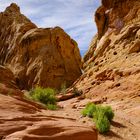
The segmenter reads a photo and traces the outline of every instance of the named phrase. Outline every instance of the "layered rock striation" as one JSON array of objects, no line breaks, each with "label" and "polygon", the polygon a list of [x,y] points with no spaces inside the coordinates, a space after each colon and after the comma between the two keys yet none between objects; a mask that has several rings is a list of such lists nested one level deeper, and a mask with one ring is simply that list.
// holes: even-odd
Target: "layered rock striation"
[{"label": "layered rock striation", "polygon": [[[103,52],[105,52],[104,49],[111,49],[110,46],[111,45],[121,45],[121,42],[118,41],[121,40],[122,42],[128,40],[132,42],[128,42],[125,45],[129,44],[131,47],[133,42],[137,42],[139,38],[139,32],[140,12],[139,8],[140,8],[139,0],[130,0],[132,1],[126,0],[102,0],[102,4],[97,10],[95,14],[95,19],[98,31],[97,35],[92,39],[89,50],[85,56],[84,55],[84,59],[85,65],[84,63],[84,68],[90,63],[90,59],[92,61],[97,57],[96,54],[99,58],[99,55]],[[118,40],[117,41],[116,43],[114,39]]]},{"label": "layered rock striation", "polygon": [[20,89],[29,89],[36,85],[39,85],[43,87],[48,87],[59,88],[65,82],[68,87],[81,75],[81,58],[77,44],[74,40],[70,38],[70,36],[65,33],[64,30],[59,27],[51,28],[39,28],[33,23],[23,15],[20,12],[20,8],[14,3],[7,7],[5,11],[0,13],[0,41],[1,39],[0,46],[0,64],[9,68],[13,73],[16,79],[16,81]]}]

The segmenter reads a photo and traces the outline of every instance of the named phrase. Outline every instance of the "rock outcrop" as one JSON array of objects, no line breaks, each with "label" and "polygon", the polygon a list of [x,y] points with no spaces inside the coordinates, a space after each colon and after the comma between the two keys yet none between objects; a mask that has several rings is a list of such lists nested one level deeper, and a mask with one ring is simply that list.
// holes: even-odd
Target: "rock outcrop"
[{"label": "rock outcrop", "polygon": [[39,28],[23,15],[20,13],[20,9],[17,5],[13,3],[9,7],[8,6],[4,12],[0,13],[0,41],[1,39],[0,46],[0,64],[9,68],[13,73],[16,79],[16,81],[20,89],[30,89],[35,85],[39,85],[43,87],[48,87],[59,88],[65,82],[69,87],[81,74],[81,58],[77,44],[74,40],[70,38],[70,36],[65,33],[64,30],[59,27],[51,28]]},{"label": "rock outcrop", "polygon": [[[83,60],[84,62],[83,67],[85,72],[74,84],[78,89],[83,90],[83,92],[87,98],[92,98],[96,101],[100,101],[100,103],[110,104],[114,108],[115,114],[131,123],[135,126],[136,130],[134,133],[137,136],[132,139],[136,140],[139,139],[140,118],[137,116],[140,116],[140,60],[140,0],[102,0],[102,4],[97,10],[95,14],[95,20],[97,25],[98,31],[97,35],[93,39],[90,46],[89,50],[86,54]],[[125,139],[131,139],[127,135],[119,134]]]}]

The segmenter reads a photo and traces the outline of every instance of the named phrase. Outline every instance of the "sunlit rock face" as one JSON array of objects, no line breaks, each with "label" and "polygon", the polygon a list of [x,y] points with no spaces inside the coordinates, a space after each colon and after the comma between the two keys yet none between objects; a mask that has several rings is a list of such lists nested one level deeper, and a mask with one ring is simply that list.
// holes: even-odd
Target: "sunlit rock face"
[{"label": "sunlit rock face", "polygon": [[70,36],[65,33],[64,30],[59,27],[51,28],[37,28],[37,26],[24,16],[20,13],[20,9],[17,5],[13,3],[9,7],[8,6],[4,12],[0,13],[0,41],[1,39],[0,46],[0,64],[8,67],[13,73],[16,79],[18,86],[22,89],[29,89],[36,85],[39,85],[43,87],[48,87],[59,88],[65,82],[69,87],[81,74],[81,58],[77,44],[74,40],[70,38]]},{"label": "sunlit rock face", "polygon": [[[136,119],[140,114],[140,109],[139,105],[140,101],[139,97],[140,85],[140,24],[140,0],[102,0],[102,4],[97,10],[95,14],[95,19],[97,26],[98,32],[93,38],[90,45],[89,49],[83,59],[83,66],[85,73],[73,84],[79,89],[84,91],[85,97],[92,98],[101,102],[99,103],[104,103],[111,104],[114,108],[115,112],[124,113],[121,117],[123,116],[130,120],[135,126],[140,125],[140,120]],[[126,136],[125,137],[126,139],[130,139]]]},{"label": "sunlit rock face", "polygon": [[[139,40],[139,33],[140,13],[140,1],[138,0],[130,0],[132,1],[126,0],[102,0],[102,4],[97,10],[95,14],[95,19],[98,30],[98,31],[97,35],[93,38],[90,45],[89,50],[85,56],[84,55],[84,59],[85,65],[84,63],[84,68],[86,68],[87,64],[88,64],[97,57],[99,57],[98,58],[104,54],[108,57],[110,56],[107,53],[112,50],[115,51],[115,49],[119,49],[118,45],[119,46],[120,46],[121,51],[118,52],[120,53],[126,49],[129,55],[132,52],[138,52],[139,50]],[[112,54],[111,58],[115,56],[113,55]],[[109,46],[113,46],[113,50],[111,47]]]},{"label": "sunlit rock face", "polygon": [[100,39],[108,30],[115,29],[119,32],[123,27],[129,24],[136,23],[136,21],[139,21],[139,1],[137,0],[130,0],[132,1],[126,0],[102,0],[102,6],[100,6],[97,10],[95,14],[95,20],[97,25],[98,31],[98,38]]}]

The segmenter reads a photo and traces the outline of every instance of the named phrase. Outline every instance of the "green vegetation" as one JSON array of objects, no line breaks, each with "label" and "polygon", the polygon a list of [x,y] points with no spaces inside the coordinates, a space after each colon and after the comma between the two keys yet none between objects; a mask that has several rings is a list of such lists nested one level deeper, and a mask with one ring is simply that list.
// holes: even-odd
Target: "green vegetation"
[{"label": "green vegetation", "polygon": [[92,103],[88,103],[84,109],[83,109],[81,113],[82,113],[83,116],[93,117],[93,121],[95,122],[96,127],[100,133],[105,133],[109,131],[110,127],[110,123],[112,120],[114,116],[114,114],[111,107],[110,106],[106,106],[96,105]]},{"label": "green vegetation", "polygon": [[110,123],[107,117],[105,116],[98,116],[100,117],[96,120],[95,118],[95,122],[97,130],[101,133],[105,133],[109,131],[110,129]]},{"label": "green vegetation", "polygon": [[49,110],[56,110],[58,108],[56,104],[48,104],[47,107]]},{"label": "green vegetation", "polygon": [[94,112],[93,113],[94,118],[97,120],[100,116],[103,117],[101,116],[106,116],[109,121],[113,121],[112,120],[114,116],[114,114],[111,107],[109,106],[105,106],[97,105],[96,107],[96,111]]},{"label": "green vegetation", "polygon": [[42,88],[38,86],[36,87],[29,92],[30,99],[31,99],[35,101],[40,102],[46,105],[48,109],[52,110],[56,110],[57,109],[56,102],[57,100],[55,96],[56,93],[54,89],[48,88]]},{"label": "green vegetation", "polygon": [[96,105],[92,103],[88,103],[85,108],[85,109],[82,110],[82,114],[84,117],[87,116],[91,118],[93,117],[93,112],[97,111],[96,110]]}]

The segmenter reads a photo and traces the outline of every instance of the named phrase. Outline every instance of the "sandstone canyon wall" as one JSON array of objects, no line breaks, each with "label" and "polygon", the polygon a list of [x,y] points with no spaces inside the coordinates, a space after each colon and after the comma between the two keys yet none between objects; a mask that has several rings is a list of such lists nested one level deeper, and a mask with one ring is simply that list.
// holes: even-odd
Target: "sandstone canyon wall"
[{"label": "sandstone canyon wall", "polygon": [[0,13],[0,64],[9,68],[13,73],[15,77],[17,83],[20,89],[29,89],[36,85],[39,85],[43,87],[48,87],[59,88],[65,82],[69,87],[81,74],[81,58],[77,44],[74,40],[70,38],[70,36],[65,33],[64,30],[59,27],[51,28],[39,28],[23,15],[20,12],[20,8],[14,3],[7,7],[5,11]]},{"label": "sandstone canyon wall", "polygon": [[119,112],[118,114],[131,122],[136,128],[140,128],[140,121],[138,116],[140,116],[140,0],[102,0],[102,4],[97,10],[95,14],[95,20],[97,25],[98,31],[97,35],[93,37],[90,47],[83,59],[84,63],[83,66],[85,73],[73,84],[83,91],[87,98],[91,98],[100,102],[101,103],[109,104],[113,106],[115,112]]},{"label": "sandstone canyon wall", "polygon": [[[83,88],[87,86],[88,89],[87,83],[88,84],[96,87],[99,85],[104,81],[105,82],[109,82],[109,80],[112,84],[120,82],[118,81],[133,76],[132,81],[128,81],[131,82],[135,82],[133,81],[136,75],[139,74],[140,64],[139,57],[140,59],[140,1],[138,0],[130,0],[132,1],[126,0],[102,0],[102,6],[100,6],[97,10],[95,14],[95,18],[98,30],[98,34],[94,36],[91,42],[89,50],[88,50],[83,59],[84,64],[83,65],[84,70],[85,72],[74,84],[78,83],[77,86],[83,83],[84,83],[85,79],[88,79],[89,83],[87,82]],[[139,82],[138,82],[136,78],[137,86]],[[130,84],[129,83],[128,87],[132,85]],[[98,84],[95,82],[99,82]]]}]

